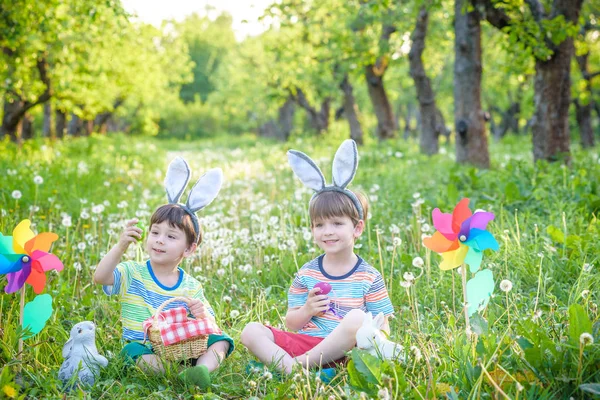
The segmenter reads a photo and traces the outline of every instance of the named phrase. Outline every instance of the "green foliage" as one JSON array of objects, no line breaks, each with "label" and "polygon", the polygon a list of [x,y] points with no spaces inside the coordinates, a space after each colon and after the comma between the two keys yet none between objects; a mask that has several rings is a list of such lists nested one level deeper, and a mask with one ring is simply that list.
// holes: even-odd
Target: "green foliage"
[{"label": "green foliage", "polygon": [[[544,163],[534,166],[530,160],[528,138],[514,138],[491,145],[492,168],[486,171],[456,166],[450,152],[424,158],[414,142],[369,143],[360,149],[360,168],[352,185],[369,195],[371,216],[355,251],[382,273],[395,310],[390,339],[403,345],[407,353],[406,364],[380,360],[360,351],[349,352],[350,360],[330,385],[301,373],[278,379],[265,373],[248,374],[244,367],[252,358],[238,341],[246,323],[256,321],[283,328],[288,287],[298,267],[318,254],[310,237],[307,210],[310,193],[302,189],[286,164],[287,147],[299,148],[328,164],[339,141],[334,134],[316,140],[303,138],[287,146],[250,137],[217,137],[201,141],[160,140],[122,135],[70,138],[57,142],[29,140],[21,148],[2,141],[0,157],[0,232],[7,235],[22,218],[31,218],[35,231],[53,231],[60,235],[52,250],[65,264],[64,272],[48,274],[47,292],[54,297],[55,313],[44,330],[28,340],[21,365],[17,360],[19,305],[16,295],[0,294],[0,357],[2,385],[14,387],[20,397],[62,397],[57,371],[62,361],[61,349],[74,322],[93,320],[98,326],[97,343],[101,353],[110,356],[110,364],[87,395],[77,389],[74,397],[225,398],[328,398],[333,395],[358,400],[363,392],[372,397],[409,398],[487,398],[498,394],[490,379],[512,398],[554,399],[592,395],[600,364],[598,297],[598,221],[588,199],[599,191],[592,177],[600,174],[598,156],[575,149],[572,169]],[[127,368],[117,356],[122,347],[118,304],[91,283],[94,269],[104,253],[117,241],[125,221],[135,216],[146,224],[153,209],[166,201],[162,183],[165,167],[175,153],[190,161],[193,180],[209,167],[223,167],[227,183],[215,202],[201,214],[205,238],[196,255],[181,265],[186,271],[202,281],[221,328],[236,340],[236,350],[213,376],[214,385],[207,394],[185,386],[177,380],[178,365],[172,365],[165,376],[149,376],[134,368]],[[462,197],[470,197],[472,209],[492,210],[497,216],[488,228],[501,245],[499,252],[485,255],[485,266],[493,270],[496,282],[508,278],[514,286],[508,294],[497,289],[486,309],[471,318],[471,327],[476,336],[466,339],[461,307],[460,280],[453,272],[438,270],[440,257],[423,249],[421,236],[432,232],[430,213],[436,207],[448,210]],[[419,278],[408,289],[401,286],[406,271]],[[127,258],[144,258],[140,246],[132,246]],[[593,344],[581,345],[581,333],[592,334]],[[425,260],[421,268],[412,265],[416,256]],[[43,184],[32,183],[37,174],[43,178]],[[34,296],[28,288],[27,302]],[[7,280],[0,275],[0,288]],[[13,198],[15,189],[22,197]]]}]

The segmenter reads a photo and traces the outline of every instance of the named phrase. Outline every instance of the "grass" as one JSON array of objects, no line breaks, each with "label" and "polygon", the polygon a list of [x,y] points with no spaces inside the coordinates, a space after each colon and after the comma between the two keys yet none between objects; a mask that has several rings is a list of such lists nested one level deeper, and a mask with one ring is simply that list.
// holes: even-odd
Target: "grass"
[{"label": "grass", "polygon": [[[455,165],[451,147],[431,159],[420,155],[414,142],[370,143],[359,150],[361,158],[357,175],[351,186],[363,190],[370,198],[371,210],[365,233],[357,244],[357,252],[383,273],[396,313],[392,326],[392,339],[409,348],[409,361],[403,365],[373,359],[354,351],[351,364],[329,385],[299,374],[280,380],[267,373],[249,375],[244,369],[251,357],[239,342],[240,331],[250,320],[283,327],[287,290],[298,267],[319,254],[309,235],[307,205],[310,195],[288,168],[285,152],[291,146],[313,156],[329,180],[331,161],[339,138],[301,139],[285,145],[243,137],[183,143],[119,136],[70,139],[56,143],[33,141],[18,149],[7,143],[0,144],[0,231],[7,236],[22,218],[31,218],[36,232],[52,231],[60,235],[52,250],[65,264],[64,272],[49,273],[45,292],[53,295],[55,311],[42,332],[27,340],[21,363],[17,358],[19,295],[0,294],[0,397],[14,394],[34,398],[62,398],[62,388],[57,376],[63,347],[73,323],[92,319],[98,326],[96,343],[110,361],[92,389],[69,392],[73,398],[323,398],[507,398],[558,399],[586,398],[600,381],[600,345],[598,307],[599,259],[600,160],[597,152],[574,151],[571,169],[544,163],[532,165],[529,139],[509,137],[501,144],[491,144],[492,169],[484,170]],[[193,180],[210,167],[222,167],[227,180],[217,200],[200,214],[206,237],[197,255],[185,263],[184,268],[203,282],[222,329],[236,339],[237,349],[213,377],[213,386],[208,393],[184,386],[177,378],[177,365],[164,376],[147,376],[137,369],[126,367],[117,356],[121,348],[118,301],[105,296],[91,279],[95,265],[118,237],[125,220],[135,215],[144,220],[166,199],[162,183],[168,160],[182,154],[192,166]],[[497,286],[488,307],[472,322],[478,335],[467,339],[461,310],[460,275],[437,268],[440,258],[422,247],[422,234],[432,234],[431,210],[437,207],[448,213],[463,196],[471,198],[471,208],[493,211],[497,216],[488,228],[500,244],[500,252],[485,252],[484,266],[492,269]],[[581,346],[580,334],[589,331],[595,343]],[[505,293],[497,285],[504,279],[512,281],[512,290]],[[402,285],[406,271],[417,277],[413,285]],[[128,257],[143,258],[141,250],[132,247]],[[44,183],[34,184],[34,176],[41,176]],[[29,287],[27,301],[35,296]],[[22,197],[12,197],[16,189]]]}]

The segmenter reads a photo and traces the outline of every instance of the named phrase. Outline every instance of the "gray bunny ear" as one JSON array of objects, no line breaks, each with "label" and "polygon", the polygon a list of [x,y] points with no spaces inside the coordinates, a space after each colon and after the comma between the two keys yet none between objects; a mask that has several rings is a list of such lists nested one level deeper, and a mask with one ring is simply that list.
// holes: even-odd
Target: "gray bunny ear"
[{"label": "gray bunny ear", "polygon": [[196,183],[191,190],[186,205],[193,213],[205,207],[213,201],[220,191],[223,179],[223,174],[221,168],[214,168],[205,173]]},{"label": "gray bunny ear", "polygon": [[72,349],[73,341],[73,340],[71,337],[70,340],[69,338],[65,344],[64,344],[62,352],[63,359],[66,359],[69,355]]},{"label": "gray bunny ear", "polygon": [[311,158],[301,152],[294,150],[289,150],[287,153],[289,163],[296,176],[308,187],[316,191],[319,191],[325,187],[325,179],[321,171]]},{"label": "gray bunny ear", "polygon": [[190,170],[188,165],[184,159],[180,157],[176,157],[169,165],[165,179],[165,186],[169,203],[178,203],[181,196],[190,178]]},{"label": "gray bunny ear", "polygon": [[356,143],[352,139],[347,139],[341,144],[336,153],[334,158],[332,172],[333,182],[334,186],[344,189],[348,186],[354,177],[358,166],[358,155]]}]

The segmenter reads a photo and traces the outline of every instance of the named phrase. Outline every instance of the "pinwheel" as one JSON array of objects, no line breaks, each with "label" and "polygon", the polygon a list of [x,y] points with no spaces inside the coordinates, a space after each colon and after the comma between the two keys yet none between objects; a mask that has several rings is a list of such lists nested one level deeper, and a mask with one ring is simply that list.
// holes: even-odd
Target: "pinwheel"
[{"label": "pinwheel", "polygon": [[[433,224],[437,231],[430,237],[424,239],[423,243],[426,247],[442,256],[442,261],[439,269],[450,270],[462,266],[462,272],[463,294],[465,302],[465,317],[468,328],[469,324],[469,317],[481,307],[487,305],[494,288],[494,284],[492,271],[488,269],[479,271],[483,256],[483,251],[489,249],[497,251],[500,247],[493,236],[486,230],[488,223],[494,219],[494,214],[490,212],[480,211],[472,213],[468,206],[469,198],[463,198],[456,206],[451,214],[443,213],[437,208],[432,211]],[[467,272],[465,267],[466,263],[470,268],[470,272],[476,275],[467,282],[466,278]]]},{"label": "pinwheel", "polygon": [[40,294],[44,289],[46,282],[45,272],[54,269],[58,271],[63,270],[63,263],[54,255],[49,253],[52,243],[59,238],[55,233],[46,232],[35,235],[30,228],[31,222],[23,219],[13,230],[13,236],[4,236],[0,234],[0,274],[7,274],[8,284],[5,289],[6,293],[15,293],[27,283],[32,286],[36,294]]},{"label": "pinwheel", "polygon": [[433,225],[437,230],[433,236],[422,240],[425,246],[435,252],[441,254],[443,260],[439,267],[443,270],[455,269],[463,264],[468,264],[472,273],[478,272],[482,259],[482,252],[487,249],[491,249],[497,251],[499,247],[497,242],[491,234],[485,230],[489,222],[494,219],[494,213],[481,211],[472,214],[468,207],[469,199],[465,198],[458,203],[452,214],[443,213],[437,208],[432,211]]},{"label": "pinwheel", "polygon": [[[59,237],[54,233],[45,232],[35,235],[30,228],[31,224],[30,220],[23,220],[14,228],[12,236],[5,236],[0,233],[0,274],[6,274],[8,283],[5,289],[6,293],[13,293],[21,290],[20,313],[21,325],[26,332],[23,338],[31,337],[41,331],[52,313],[52,297],[48,294],[37,296],[25,306],[25,283],[31,285],[35,293],[39,294],[43,291],[47,281],[45,273],[53,269],[59,271],[63,269],[63,263],[54,255],[49,253],[51,245]],[[22,350],[22,339],[19,339],[19,355]]]}]

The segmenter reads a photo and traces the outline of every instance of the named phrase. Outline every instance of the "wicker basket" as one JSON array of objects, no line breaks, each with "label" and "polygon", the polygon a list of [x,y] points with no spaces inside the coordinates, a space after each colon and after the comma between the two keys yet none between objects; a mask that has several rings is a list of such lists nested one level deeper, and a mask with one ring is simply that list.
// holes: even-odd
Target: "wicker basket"
[{"label": "wicker basket", "polygon": [[208,335],[201,335],[169,345],[164,345],[158,328],[159,316],[165,306],[175,301],[183,301],[188,303],[189,299],[182,297],[174,297],[162,303],[156,311],[152,326],[148,329],[147,334],[149,340],[155,353],[161,358],[172,361],[178,361],[197,358],[206,353],[207,349]]}]

